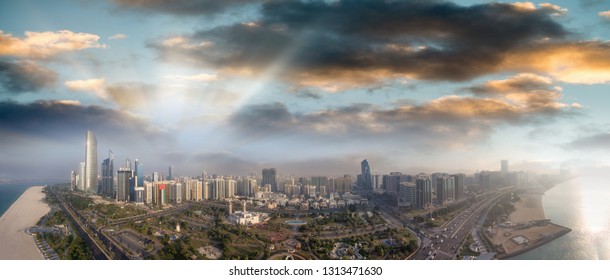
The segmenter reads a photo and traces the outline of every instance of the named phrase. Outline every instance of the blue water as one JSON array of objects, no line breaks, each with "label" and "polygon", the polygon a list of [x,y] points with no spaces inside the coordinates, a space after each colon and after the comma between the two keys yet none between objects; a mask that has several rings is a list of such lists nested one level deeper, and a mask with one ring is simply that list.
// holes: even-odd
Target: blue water
[{"label": "blue water", "polygon": [[0,216],[2,216],[10,207],[28,188],[32,186],[52,184],[61,183],[61,181],[43,181],[39,182],[33,182],[11,183],[0,183]]},{"label": "blue water", "polygon": [[546,192],[542,200],[546,217],[554,223],[571,228],[571,232],[551,242],[533,250],[513,258],[520,260],[610,260],[610,178],[596,177],[580,177],[558,185]]}]

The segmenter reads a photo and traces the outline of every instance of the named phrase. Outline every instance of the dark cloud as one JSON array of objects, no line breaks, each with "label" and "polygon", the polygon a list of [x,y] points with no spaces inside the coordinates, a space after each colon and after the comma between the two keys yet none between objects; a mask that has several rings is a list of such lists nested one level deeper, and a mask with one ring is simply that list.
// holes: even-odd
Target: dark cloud
[{"label": "dark cloud", "polygon": [[582,137],[575,140],[569,143],[568,147],[577,149],[586,150],[610,150],[610,133],[599,133],[601,134],[596,134]]},{"label": "dark cloud", "polygon": [[75,139],[80,140],[87,130],[92,130],[97,135],[117,142],[128,141],[148,142],[153,141],[166,141],[167,137],[164,132],[152,126],[144,119],[128,113],[98,106],[82,106],[76,101],[39,101],[27,104],[22,104],[10,101],[0,101],[0,132],[15,139],[32,137],[43,139],[58,140]]},{"label": "dark cloud", "polygon": [[211,15],[223,12],[229,9],[249,4],[255,3],[261,1],[243,0],[224,0],[220,1],[216,0],[114,0],[114,2],[124,8],[125,8],[147,12],[164,13],[179,15],[187,15],[191,16],[202,15]]},{"label": "dark cloud", "polygon": [[50,87],[56,83],[58,76],[55,72],[30,61],[20,61],[12,62],[0,60],[0,90],[12,94],[17,94],[27,92],[34,92],[44,88]]},{"label": "dark cloud", "polygon": [[188,36],[174,37],[149,45],[157,50],[163,59],[202,66],[210,66],[232,70],[249,70],[253,72],[281,62],[284,67],[279,75],[301,84],[318,86],[330,83],[362,84],[375,82],[385,78],[402,77],[431,80],[467,80],[478,76],[503,70],[502,65],[507,54],[546,40],[561,40],[569,34],[562,26],[553,20],[549,9],[523,9],[511,4],[496,3],[468,6],[459,6],[453,3],[437,1],[367,1],[274,1],[263,4],[261,19],[254,23],[230,25],[198,32]]},{"label": "dark cloud", "polygon": [[84,106],[75,101],[64,101],[39,101],[27,104],[23,104],[10,101],[0,101],[0,153],[3,158],[10,159],[10,168],[1,170],[0,175],[9,178],[68,178],[69,170],[77,170],[79,162],[84,160],[84,143],[86,130],[91,130],[96,136],[98,143],[98,160],[106,157],[108,148],[115,152],[116,166],[122,165],[124,158],[133,158],[138,155],[147,158],[156,158],[158,153],[153,152],[160,147],[171,149],[173,142],[172,134],[158,129],[143,118],[122,111],[96,106]]},{"label": "dark cloud", "polygon": [[246,106],[229,118],[229,126],[242,137],[273,139],[291,137],[300,137],[309,141],[326,143],[334,141],[370,141],[375,138],[375,143],[392,142],[403,138],[405,143],[421,146],[448,145],[470,145],[486,139],[494,129],[502,125],[516,125],[546,123],[560,117],[566,117],[576,115],[581,105],[575,104],[568,105],[560,102],[561,96],[560,89],[552,86],[547,78],[531,74],[521,74],[504,80],[493,81],[471,88],[479,96],[446,96],[419,104],[411,102],[403,103],[393,108],[386,108],[364,103],[306,113],[290,112],[286,106],[280,103]]},{"label": "dark cloud", "polygon": [[282,131],[286,131],[290,130],[297,120],[295,116],[291,113],[285,105],[281,103],[274,103],[272,104],[250,105],[237,112],[230,118],[229,122],[231,125],[252,136],[263,136],[277,133]]}]

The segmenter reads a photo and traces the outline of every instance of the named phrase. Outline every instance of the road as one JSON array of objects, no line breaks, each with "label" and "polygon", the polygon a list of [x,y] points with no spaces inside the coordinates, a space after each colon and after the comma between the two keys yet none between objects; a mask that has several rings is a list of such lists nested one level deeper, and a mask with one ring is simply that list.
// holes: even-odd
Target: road
[{"label": "road", "polygon": [[476,226],[477,222],[485,216],[487,212],[496,202],[501,196],[512,190],[506,189],[501,191],[497,191],[489,194],[472,205],[451,220],[438,227],[426,231],[426,236],[423,237],[422,244],[419,249],[410,259],[422,260],[429,259],[447,260],[454,259],[462,243]]}]

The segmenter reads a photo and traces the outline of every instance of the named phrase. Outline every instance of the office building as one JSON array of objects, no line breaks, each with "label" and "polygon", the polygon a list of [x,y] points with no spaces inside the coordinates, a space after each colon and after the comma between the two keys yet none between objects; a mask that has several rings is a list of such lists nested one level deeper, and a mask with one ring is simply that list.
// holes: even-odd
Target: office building
[{"label": "office building", "polygon": [[373,190],[372,170],[369,164],[367,159],[366,159],[361,162],[361,164],[362,188],[366,190]]},{"label": "office building", "polygon": [[437,178],[437,188],[436,190],[437,202],[440,206],[455,199],[455,190],[454,177],[444,176]]},{"label": "office building", "polygon": [[173,177],[175,176],[174,173],[174,167],[175,166],[171,165],[169,167],[169,173],[168,180],[172,180],[176,179]]},{"label": "office building", "polygon": [[118,201],[125,202],[129,201],[130,197],[130,187],[132,180],[133,173],[131,169],[122,167],[117,172],[117,193],[116,200]]},{"label": "office building", "polygon": [[416,189],[415,208],[426,208],[430,206],[432,202],[432,194],[431,181],[428,176],[419,175],[415,181],[416,185]]},{"label": "office building", "polygon": [[98,174],[97,151],[97,141],[94,135],[91,131],[87,131],[86,136],[85,155],[84,192],[90,194],[96,192],[98,187]]},{"label": "office building", "polygon": [[466,176],[464,175],[466,174],[458,174],[450,175],[454,178],[455,190],[455,198],[454,196],[455,201],[459,201],[463,199],[464,199],[465,181]]},{"label": "office building", "polygon": [[84,192],[85,190],[85,173],[86,171],[85,162],[81,162],[79,163],[78,176],[78,185],[77,190]]},{"label": "office building", "polygon": [[114,180],[113,157],[112,151],[109,151],[109,157],[102,162],[101,193],[102,196],[115,199]]},{"label": "office building", "polygon": [[412,182],[402,182],[399,184],[398,197],[398,206],[414,207],[416,202],[416,184]]},{"label": "office building", "polygon": [[263,169],[262,172],[262,179],[261,186],[263,186],[267,184],[269,184],[271,188],[271,192],[277,192],[277,173],[275,168],[269,168],[267,169]]}]

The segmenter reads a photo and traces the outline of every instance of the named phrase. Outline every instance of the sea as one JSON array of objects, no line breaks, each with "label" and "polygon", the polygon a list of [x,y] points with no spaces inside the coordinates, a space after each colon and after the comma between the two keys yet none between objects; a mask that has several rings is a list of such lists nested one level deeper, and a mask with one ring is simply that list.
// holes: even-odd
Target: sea
[{"label": "sea", "polygon": [[12,183],[0,183],[0,218],[10,207],[29,187],[33,186],[50,185],[59,183],[63,182],[60,180],[47,180],[43,181],[35,181]]},{"label": "sea", "polygon": [[610,260],[610,178],[602,177],[578,177],[557,185],[545,193],[542,200],[546,217],[556,224],[570,228],[571,232],[542,246],[520,255],[510,258],[516,260]]}]

